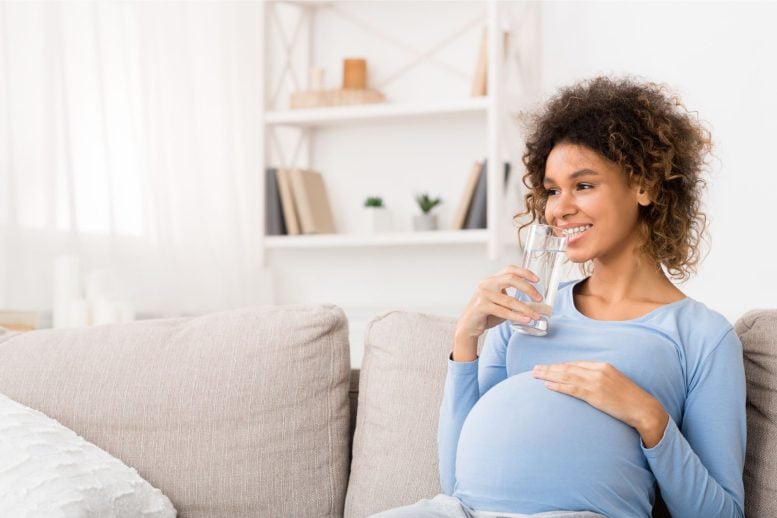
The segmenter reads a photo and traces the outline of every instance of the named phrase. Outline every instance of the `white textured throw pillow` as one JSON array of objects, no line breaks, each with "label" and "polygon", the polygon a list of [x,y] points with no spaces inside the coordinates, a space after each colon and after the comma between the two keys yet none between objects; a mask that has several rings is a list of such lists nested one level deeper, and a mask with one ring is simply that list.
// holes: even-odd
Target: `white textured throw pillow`
[{"label": "white textured throw pillow", "polygon": [[35,410],[31,409],[0,394],[0,516],[19,518],[141,518],[173,518],[177,514],[168,498],[140,477],[136,471],[56,421]]}]

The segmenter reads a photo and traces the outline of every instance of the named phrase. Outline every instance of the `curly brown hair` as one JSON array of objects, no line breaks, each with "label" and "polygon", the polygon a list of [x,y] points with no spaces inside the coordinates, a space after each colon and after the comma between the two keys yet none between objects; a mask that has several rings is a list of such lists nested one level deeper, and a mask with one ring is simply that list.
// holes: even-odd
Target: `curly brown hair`
[{"label": "curly brown hair", "polygon": [[630,78],[595,77],[565,88],[545,103],[542,109],[529,117],[523,162],[526,168],[522,183],[530,190],[525,196],[525,211],[515,214],[514,221],[529,214],[531,218],[522,228],[535,221],[545,222],[544,214],[547,196],[543,183],[547,158],[554,146],[562,142],[586,146],[619,165],[632,185],[639,185],[647,191],[652,203],[645,207],[640,206],[640,230],[642,241],[640,250],[665,268],[670,277],[684,281],[695,271],[700,258],[700,245],[706,234],[707,220],[701,209],[701,196],[706,183],[703,178],[712,144],[710,133],[666,86]]}]

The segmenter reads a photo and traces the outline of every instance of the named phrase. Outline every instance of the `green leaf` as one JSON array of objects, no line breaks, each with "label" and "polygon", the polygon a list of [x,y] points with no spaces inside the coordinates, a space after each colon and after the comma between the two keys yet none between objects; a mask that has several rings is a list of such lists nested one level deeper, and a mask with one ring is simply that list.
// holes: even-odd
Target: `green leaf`
[{"label": "green leaf", "polygon": [[415,199],[421,210],[425,214],[429,213],[434,207],[441,203],[442,203],[442,199],[438,197],[436,198],[431,198],[427,193],[424,193],[416,195]]}]

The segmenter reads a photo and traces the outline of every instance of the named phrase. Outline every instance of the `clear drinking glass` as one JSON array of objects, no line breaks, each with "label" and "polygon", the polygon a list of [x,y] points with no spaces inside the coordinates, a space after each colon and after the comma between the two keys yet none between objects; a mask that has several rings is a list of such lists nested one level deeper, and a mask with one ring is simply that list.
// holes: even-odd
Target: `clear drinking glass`
[{"label": "clear drinking glass", "polygon": [[545,336],[548,331],[548,324],[557,293],[567,246],[567,238],[561,229],[547,225],[534,224],[529,227],[529,233],[524,250],[521,267],[531,271],[539,278],[538,282],[532,283],[543,298],[540,302],[536,302],[527,295],[513,288],[508,288],[507,293],[517,299],[526,303],[536,312],[541,315],[540,319],[525,322],[511,321],[512,330],[535,336]]}]

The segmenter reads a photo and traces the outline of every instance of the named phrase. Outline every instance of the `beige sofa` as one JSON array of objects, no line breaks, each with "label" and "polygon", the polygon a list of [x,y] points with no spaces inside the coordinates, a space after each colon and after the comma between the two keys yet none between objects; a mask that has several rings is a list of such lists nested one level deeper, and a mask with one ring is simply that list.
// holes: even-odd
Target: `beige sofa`
[{"label": "beige sofa", "polygon": [[[436,452],[436,428],[447,357],[455,324],[452,318],[400,311],[379,315],[368,325],[362,371],[350,371],[347,322],[344,312],[334,305],[308,306],[295,305],[248,308],[189,318],[167,319],[71,330],[49,330],[0,335],[0,393],[50,415],[131,466],[172,499],[181,518],[332,517],[360,518],[389,507],[410,503],[439,492]],[[777,517],[777,311],[756,311],[741,317],[736,328],[743,342],[748,381],[748,446],[745,473],[748,518]]]}]

